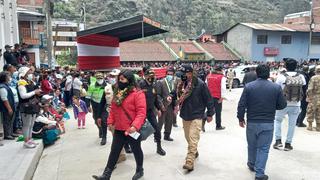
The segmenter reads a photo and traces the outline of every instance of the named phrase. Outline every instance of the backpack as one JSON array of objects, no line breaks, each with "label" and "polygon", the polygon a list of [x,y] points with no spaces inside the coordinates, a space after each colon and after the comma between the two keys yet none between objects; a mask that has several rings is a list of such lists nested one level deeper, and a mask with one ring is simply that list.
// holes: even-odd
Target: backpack
[{"label": "backpack", "polygon": [[302,88],[304,84],[304,82],[299,73],[293,76],[289,76],[286,72],[284,75],[286,77],[285,86],[283,90],[284,95],[287,101],[291,101],[298,102],[302,100],[303,98],[303,90]]}]

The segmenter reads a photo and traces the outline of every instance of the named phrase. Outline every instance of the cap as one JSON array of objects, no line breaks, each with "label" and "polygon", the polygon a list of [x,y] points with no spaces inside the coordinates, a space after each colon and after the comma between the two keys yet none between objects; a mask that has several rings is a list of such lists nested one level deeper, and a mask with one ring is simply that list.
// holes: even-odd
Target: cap
[{"label": "cap", "polygon": [[10,48],[13,47],[9,45],[5,45],[5,48]]},{"label": "cap", "polygon": [[184,73],[194,72],[193,71],[193,67],[192,69],[191,65],[187,64],[186,65],[182,65],[181,71]]},{"label": "cap", "polygon": [[120,70],[118,69],[113,69],[110,73],[110,75],[114,76],[118,76],[120,72]]},{"label": "cap", "polygon": [[155,74],[155,72],[151,69],[147,69],[144,73],[145,76],[154,76]]},{"label": "cap", "polygon": [[102,73],[101,72],[97,72],[95,75],[96,78],[99,79],[103,79],[104,78]]},{"label": "cap", "polygon": [[31,68],[27,67],[23,66],[24,67],[19,68],[18,73],[19,71],[19,77],[24,77],[30,69]]},{"label": "cap", "polygon": [[56,77],[58,79],[63,79],[63,76],[61,74],[57,74]]}]

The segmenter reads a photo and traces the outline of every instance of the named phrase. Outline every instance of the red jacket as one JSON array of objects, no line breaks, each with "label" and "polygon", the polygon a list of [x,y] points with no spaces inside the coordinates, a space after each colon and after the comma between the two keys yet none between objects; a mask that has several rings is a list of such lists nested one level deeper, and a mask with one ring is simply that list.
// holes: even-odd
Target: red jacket
[{"label": "red jacket", "polygon": [[45,79],[41,81],[41,90],[42,90],[44,94],[48,94],[52,91],[52,87],[50,83],[47,79]]},{"label": "red jacket", "polygon": [[210,73],[207,77],[207,80],[208,88],[212,97],[220,99],[221,97],[221,84],[222,78],[225,76],[222,74],[214,74]]},{"label": "red jacket", "polygon": [[[146,117],[146,100],[145,95],[143,91],[137,91],[135,88],[123,101],[121,106],[116,105],[116,103],[112,102],[109,116],[107,120],[107,124],[110,125],[114,125],[116,130],[124,131],[128,130],[131,126],[133,126],[139,131],[143,124],[144,124]],[[122,109],[125,109],[131,119],[128,118],[124,110]]]}]

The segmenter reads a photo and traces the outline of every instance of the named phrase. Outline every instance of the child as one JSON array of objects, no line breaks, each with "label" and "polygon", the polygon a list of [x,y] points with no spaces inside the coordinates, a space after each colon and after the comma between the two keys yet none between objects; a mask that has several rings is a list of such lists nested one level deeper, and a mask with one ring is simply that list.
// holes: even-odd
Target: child
[{"label": "child", "polygon": [[79,99],[79,97],[75,96],[73,96],[73,107],[74,115],[75,119],[78,119],[78,129],[80,129],[81,128],[81,124],[82,122],[82,127],[84,130],[85,128],[85,117],[88,112],[88,109],[85,102]]}]

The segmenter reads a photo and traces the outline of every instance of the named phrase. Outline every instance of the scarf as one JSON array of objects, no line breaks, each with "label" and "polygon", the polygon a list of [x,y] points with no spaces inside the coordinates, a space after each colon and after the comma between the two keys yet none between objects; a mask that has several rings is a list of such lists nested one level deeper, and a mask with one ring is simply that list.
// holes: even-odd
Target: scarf
[{"label": "scarf", "polygon": [[184,87],[185,82],[181,82],[179,85],[179,90],[178,94],[179,96],[178,103],[180,107],[180,109],[183,103],[187,98],[191,96],[193,90],[197,81],[197,77],[194,75],[193,74],[192,80],[186,83],[188,84]]},{"label": "scarf", "polygon": [[119,107],[122,103],[134,88],[134,86],[128,86],[128,87],[122,90],[118,89],[120,88],[115,88],[115,92],[114,95],[113,100]]}]

